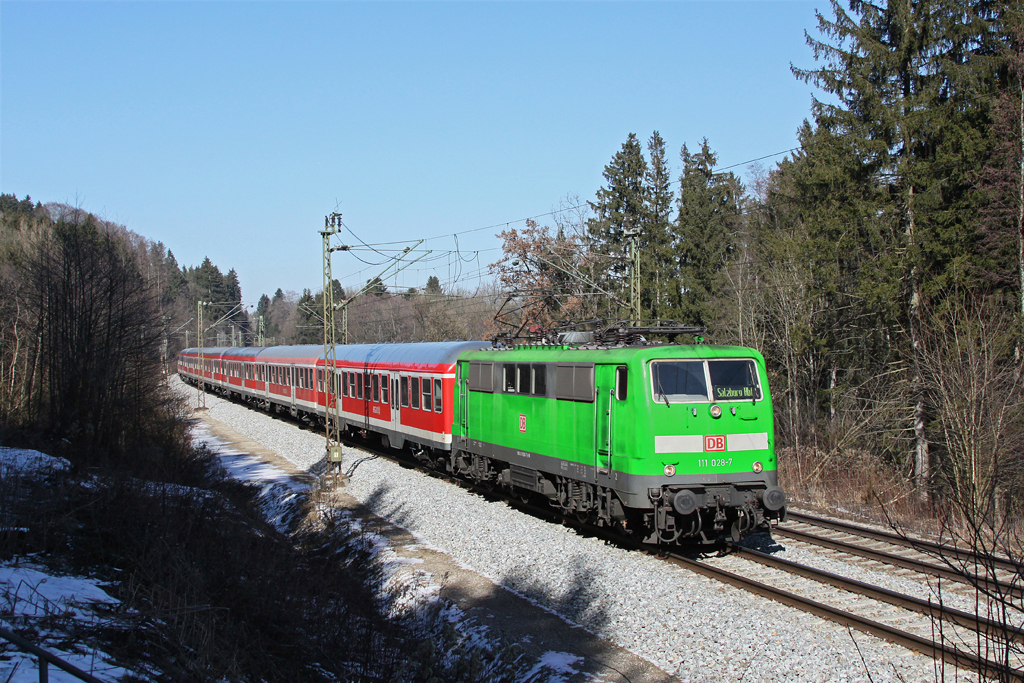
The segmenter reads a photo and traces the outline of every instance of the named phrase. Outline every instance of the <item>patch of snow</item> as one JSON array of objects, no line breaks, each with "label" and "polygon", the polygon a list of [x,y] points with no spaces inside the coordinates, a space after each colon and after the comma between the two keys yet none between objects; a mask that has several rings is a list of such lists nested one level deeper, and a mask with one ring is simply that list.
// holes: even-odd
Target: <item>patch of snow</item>
[{"label": "patch of snow", "polygon": [[[541,656],[537,663],[524,677],[523,681],[535,681],[544,680],[550,683],[568,680],[568,677],[580,672],[574,665],[582,662],[584,658],[562,652],[548,651]],[[545,679],[538,678],[538,676],[545,673],[549,674]]]},{"label": "patch of snow", "polygon": [[48,455],[35,450],[0,447],[0,469],[8,468],[18,474],[25,476],[32,474],[45,473],[55,471],[60,471],[70,468],[70,462],[63,458]]},{"label": "patch of snow", "polygon": [[[66,629],[73,622],[92,625],[99,621],[91,606],[99,604],[115,604],[119,601],[107,594],[95,579],[68,575],[56,575],[34,564],[0,563],[0,621],[6,628],[17,631],[29,626],[36,632],[31,641],[70,664],[102,680],[116,681],[128,674],[128,670],[109,663],[109,656],[91,647],[87,653],[76,652],[67,644]],[[0,678],[7,683],[36,683],[39,679],[38,664],[35,657],[18,649],[12,644],[0,638],[0,652],[3,664],[0,668]],[[49,680],[55,683],[78,683],[79,679],[51,665],[48,670]]]}]

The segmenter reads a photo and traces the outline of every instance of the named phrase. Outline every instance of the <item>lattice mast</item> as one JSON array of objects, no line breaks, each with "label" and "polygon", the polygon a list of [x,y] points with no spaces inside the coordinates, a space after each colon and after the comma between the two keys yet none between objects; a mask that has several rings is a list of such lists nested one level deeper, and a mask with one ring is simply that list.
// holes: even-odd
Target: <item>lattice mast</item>
[{"label": "lattice mast", "polygon": [[340,439],[340,407],[337,392],[335,316],[334,292],[331,259],[331,237],[339,232],[341,227],[341,214],[333,213],[325,217],[325,228],[320,233],[322,237],[323,271],[323,308],[324,330],[324,391],[326,395],[325,417],[326,456],[329,472],[341,471],[342,445]]},{"label": "lattice mast", "polygon": [[197,385],[197,411],[206,411],[206,406],[204,386],[205,377],[204,342],[203,313],[204,301],[197,301],[197,310],[198,334],[197,338],[199,373],[199,381]]}]

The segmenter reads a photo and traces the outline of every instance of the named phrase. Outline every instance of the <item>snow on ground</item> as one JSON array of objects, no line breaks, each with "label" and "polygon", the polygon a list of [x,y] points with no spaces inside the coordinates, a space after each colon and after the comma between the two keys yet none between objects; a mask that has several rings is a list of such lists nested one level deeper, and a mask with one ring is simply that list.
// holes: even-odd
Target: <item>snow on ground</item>
[{"label": "snow on ground", "polygon": [[[66,634],[81,627],[92,627],[99,624],[100,618],[93,609],[96,605],[117,604],[117,600],[107,594],[96,579],[71,575],[59,575],[25,560],[0,561],[0,626],[21,632],[27,627],[36,632],[31,641],[72,665],[102,680],[117,681],[129,671],[108,663],[108,654],[92,649],[73,649],[67,645]],[[21,651],[4,639],[0,639],[0,681],[7,683],[36,683],[39,679],[38,664],[34,656]],[[13,449],[0,449],[0,466],[17,468],[20,473],[45,471],[61,460],[33,451],[20,451],[12,454]],[[55,683],[74,683],[79,679],[50,665],[49,680]]]},{"label": "snow on ground", "polygon": [[70,467],[70,462],[63,458],[51,456],[32,450],[0,447],[0,473],[8,471],[14,474],[25,476],[29,475],[46,473],[63,470]]}]

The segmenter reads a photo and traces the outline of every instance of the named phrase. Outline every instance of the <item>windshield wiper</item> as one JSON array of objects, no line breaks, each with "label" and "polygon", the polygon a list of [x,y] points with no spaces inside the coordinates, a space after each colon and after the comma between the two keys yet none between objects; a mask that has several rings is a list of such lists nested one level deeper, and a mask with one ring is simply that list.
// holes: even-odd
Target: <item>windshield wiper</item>
[{"label": "windshield wiper", "polygon": [[658,380],[658,390],[665,401],[665,405],[668,407],[670,405],[669,400],[667,396],[664,391],[663,387],[660,380],[660,374]]}]

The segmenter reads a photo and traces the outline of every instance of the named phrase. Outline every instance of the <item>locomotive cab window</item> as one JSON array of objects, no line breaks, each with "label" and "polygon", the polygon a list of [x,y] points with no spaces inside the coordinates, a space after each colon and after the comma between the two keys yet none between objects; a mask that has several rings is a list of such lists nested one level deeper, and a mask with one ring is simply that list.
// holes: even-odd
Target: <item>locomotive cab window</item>
[{"label": "locomotive cab window", "polygon": [[752,360],[744,359],[730,359],[726,360],[712,360],[708,361],[709,374],[713,390],[714,401],[727,401],[734,400],[749,401],[760,400],[762,396],[756,366]]},{"label": "locomotive cab window", "polygon": [[673,361],[656,361],[651,364],[651,371],[654,397],[656,401],[667,403],[704,402],[709,401],[705,371],[705,365],[703,361]]}]

